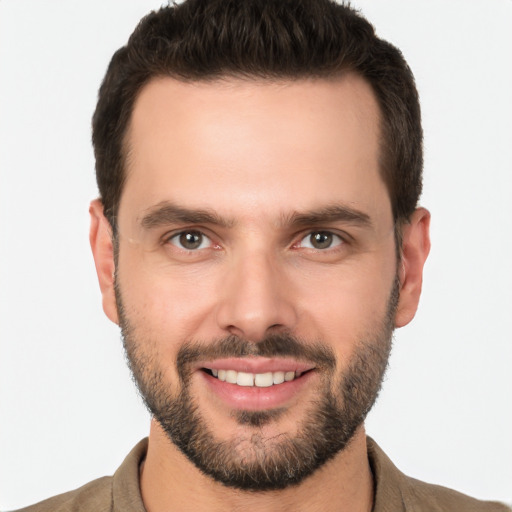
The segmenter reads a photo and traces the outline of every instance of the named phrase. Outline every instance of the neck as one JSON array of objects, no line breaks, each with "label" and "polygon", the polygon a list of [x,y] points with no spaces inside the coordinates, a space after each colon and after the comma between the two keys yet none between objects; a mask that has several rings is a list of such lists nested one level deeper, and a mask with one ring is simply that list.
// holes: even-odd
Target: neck
[{"label": "neck", "polygon": [[153,420],[151,426],[147,456],[141,469],[140,484],[143,501],[147,512],[162,512],[172,510],[178,512],[194,510],[198,512],[226,512],[249,509],[253,512],[278,512],[290,510],[312,511],[319,510],[326,512],[344,510],[359,512],[371,512],[373,501],[373,480],[368,460],[364,427],[360,427],[347,447],[335,457],[298,485],[280,491],[258,492],[246,492],[226,487],[200,472],[169,440],[158,424]]}]

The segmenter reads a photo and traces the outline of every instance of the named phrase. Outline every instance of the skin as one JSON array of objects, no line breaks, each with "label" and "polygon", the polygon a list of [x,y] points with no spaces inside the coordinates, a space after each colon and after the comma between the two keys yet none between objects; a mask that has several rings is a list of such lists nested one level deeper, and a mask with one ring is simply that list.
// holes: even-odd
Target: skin
[{"label": "skin", "polygon": [[[359,339],[376,330],[384,315],[397,270],[391,201],[378,170],[379,109],[371,88],[360,77],[349,75],[337,79],[271,83],[230,79],[207,83],[182,83],[169,78],[154,80],[144,87],[136,101],[127,139],[130,150],[126,180],[118,212],[119,258],[115,269],[110,228],[99,200],[91,202],[91,241],[106,314],[114,322],[119,323],[114,291],[114,270],[123,294],[125,311],[135,329],[154,344],[152,348],[166,369],[164,377],[171,391],[177,388],[176,353],[186,340],[212,341],[233,333],[255,342],[270,332],[288,331],[305,340],[321,340],[336,353],[338,375],[344,370]],[[148,454],[141,473],[141,491],[147,510],[217,510],[334,510],[371,511],[374,485],[367,458],[364,425],[360,426],[348,447],[298,486],[281,491],[248,493],[225,487],[200,473],[171,443],[154,419],[150,431]],[[400,295],[395,321],[396,328],[407,324],[415,314],[421,290],[423,264],[429,252],[429,212],[419,207],[403,229],[403,258],[399,265]],[[236,423],[230,406],[209,389],[199,371],[192,377],[191,390],[203,416],[214,427],[218,439],[231,440],[255,427]],[[286,413],[261,429],[268,438],[293,430],[305,419],[322,375],[317,372],[284,405]],[[190,211],[207,210],[222,218],[224,223],[159,222],[150,226],[142,220],[165,204],[177,205]],[[363,215],[367,222],[338,219],[310,220],[299,227],[288,222],[294,215],[319,211],[336,205]],[[172,236],[186,229],[200,230],[210,239],[199,250],[187,251]],[[335,234],[332,246],[321,250],[310,246],[310,233],[323,230]]]}]

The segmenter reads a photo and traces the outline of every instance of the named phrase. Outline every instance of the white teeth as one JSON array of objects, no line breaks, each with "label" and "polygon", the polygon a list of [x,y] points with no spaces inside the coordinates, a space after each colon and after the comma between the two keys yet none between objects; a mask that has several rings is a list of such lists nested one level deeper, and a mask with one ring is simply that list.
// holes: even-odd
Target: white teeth
[{"label": "white teeth", "polygon": [[254,376],[252,373],[238,372],[238,374],[236,382],[239,386],[254,386]]},{"label": "white teeth", "polygon": [[284,382],[285,378],[285,373],[280,371],[278,372],[273,373],[273,384],[280,384]]},{"label": "white teeth", "polygon": [[226,382],[234,384],[238,383],[237,382],[237,372],[233,370],[227,370],[226,373]]},{"label": "white teeth", "polygon": [[222,381],[246,387],[268,387],[291,381],[300,376],[302,372],[296,372],[290,371],[286,372],[280,371],[255,374],[246,372],[238,372],[234,370],[211,369],[212,375]]},{"label": "white teeth", "polygon": [[272,372],[267,372],[269,373],[260,374],[256,374],[255,376],[254,383],[255,381],[255,386],[260,387],[269,387],[273,385],[273,377]]}]

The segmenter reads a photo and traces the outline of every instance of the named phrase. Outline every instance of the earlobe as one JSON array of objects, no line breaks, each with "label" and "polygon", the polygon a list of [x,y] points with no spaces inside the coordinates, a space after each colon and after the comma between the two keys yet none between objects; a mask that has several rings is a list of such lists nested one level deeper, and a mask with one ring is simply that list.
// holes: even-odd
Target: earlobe
[{"label": "earlobe", "polygon": [[114,252],[111,227],[103,212],[103,205],[99,199],[91,202],[89,209],[90,217],[90,229],[89,238],[101,291],[104,312],[111,321],[118,324],[118,315],[115,297],[114,280],[115,269]]},{"label": "earlobe", "polygon": [[395,327],[402,327],[408,324],[414,318],[418,305],[422,287],[423,267],[430,250],[430,239],[429,235],[430,217],[430,213],[425,208],[417,208],[412,216],[409,223],[404,225],[402,231],[402,256],[399,269],[400,287],[400,296],[397,311],[395,318]]}]

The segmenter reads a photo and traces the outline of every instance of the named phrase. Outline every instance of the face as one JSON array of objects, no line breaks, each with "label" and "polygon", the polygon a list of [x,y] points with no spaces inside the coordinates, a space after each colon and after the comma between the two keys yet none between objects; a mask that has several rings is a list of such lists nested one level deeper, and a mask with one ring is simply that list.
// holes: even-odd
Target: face
[{"label": "face", "polygon": [[[132,370],[149,408],[171,439],[202,471],[225,484],[246,489],[275,489],[298,483],[346,446],[376,398],[388,358],[399,295],[393,221],[389,196],[379,173],[379,109],[369,86],[360,78],[348,75],[342,79],[272,83],[230,80],[208,83],[181,83],[168,78],[153,81],[142,90],[136,103],[128,136],[127,177],[119,207],[115,287],[102,283],[106,313],[121,326]],[[101,257],[95,249],[96,262],[101,278]]]}]

